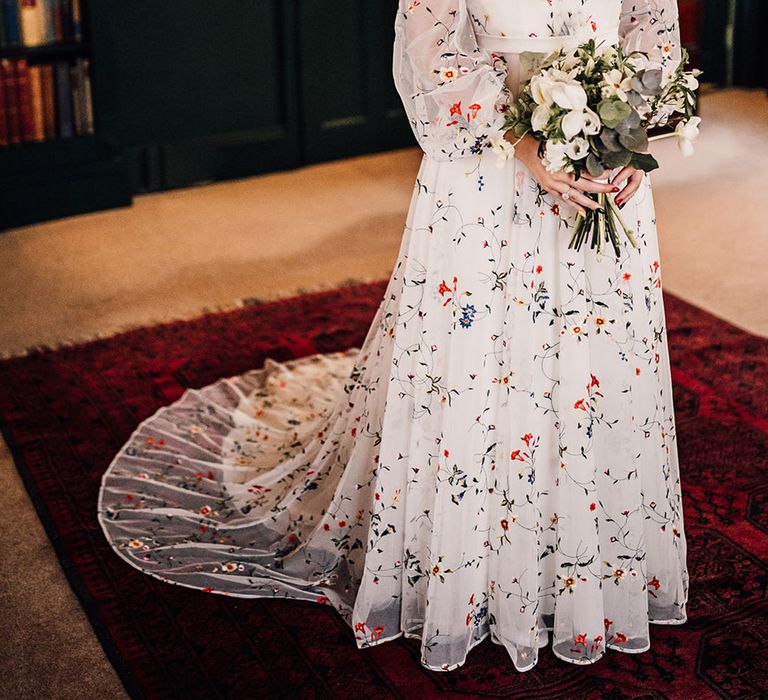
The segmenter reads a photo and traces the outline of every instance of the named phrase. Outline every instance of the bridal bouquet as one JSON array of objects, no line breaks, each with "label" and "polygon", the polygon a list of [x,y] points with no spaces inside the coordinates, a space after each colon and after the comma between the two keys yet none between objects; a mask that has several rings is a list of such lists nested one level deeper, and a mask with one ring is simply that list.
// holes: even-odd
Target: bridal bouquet
[{"label": "bridal bouquet", "polygon": [[[651,127],[676,124],[675,134],[685,155],[692,152],[692,142],[698,134],[699,118],[694,116],[698,70],[685,71],[688,57],[684,49],[681,62],[668,79],[662,81],[662,70],[651,65],[644,53],[634,52],[626,55],[617,47],[598,48],[592,39],[572,51],[558,51],[548,55],[528,53],[523,55],[524,66],[534,72],[514,104],[510,105],[505,118],[505,129],[511,129],[518,138],[530,133],[540,141],[539,154],[548,170],[573,172],[577,180],[585,171],[595,178],[608,170],[629,165],[646,172],[658,168],[658,162],[647,151],[649,143],[648,131]],[[586,217],[580,215],[568,247],[579,249],[588,238],[591,246],[601,253],[605,242],[610,242],[618,257],[620,230],[636,248],[632,231],[623,220],[613,198],[604,194],[590,194],[600,205],[602,212],[587,209]]]}]

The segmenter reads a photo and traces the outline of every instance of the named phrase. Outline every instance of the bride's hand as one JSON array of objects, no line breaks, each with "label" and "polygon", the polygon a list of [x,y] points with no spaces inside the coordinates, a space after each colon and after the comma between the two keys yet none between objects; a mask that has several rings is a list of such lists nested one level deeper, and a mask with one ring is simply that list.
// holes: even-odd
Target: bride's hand
[{"label": "bride's hand", "polygon": [[[591,178],[581,177],[577,180],[572,173],[558,172],[549,172],[538,155],[539,141],[531,135],[525,135],[515,147],[515,157],[527,167],[532,176],[541,187],[550,193],[563,205],[568,205],[583,215],[587,214],[585,208],[599,210],[600,206],[596,201],[588,197],[585,193],[617,193],[620,189],[617,185],[598,182]],[[509,130],[504,136],[513,143],[516,139]],[[563,199],[562,195],[568,191],[569,199]],[[600,178],[606,179],[609,173],[607,171]]]},{"label": "bride's hand", "polygon": [[635,168],[631,166],[625,166],[620,171],[611,181],[617,187],[626,182],[626,184],[623,188],[620,193],[616,195],[614,201],[621,208],[637,191],[642,183],[644,176],[644,171]]}]

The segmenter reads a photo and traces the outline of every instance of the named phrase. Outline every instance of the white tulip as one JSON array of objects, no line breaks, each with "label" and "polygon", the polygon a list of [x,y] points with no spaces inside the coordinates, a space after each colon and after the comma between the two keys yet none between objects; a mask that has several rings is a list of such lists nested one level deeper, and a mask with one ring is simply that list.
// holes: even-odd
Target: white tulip
[{"label": "white tulip", "polygon": [[571,139],[582,131],[586,125],[587,116],[585,111],[581,111],[573,110],[564,115],[561,122],[561,127],[564,135],[567,139]]},{"label": "white tulip", "polygon": [[534,110],[531,117],[531,122],[532,128],[536,131],[543,131],[551,116],[551,110],[546,105],[538,105]]},{"label": "white tulip", "polygon": [[548,76],[542,75],[536,75],[531,78],[531,94],[535,102],[540,105],[551,106],[552,104],[552,100],[551,93],[553,82]]},{"label": "white tulip", "polygon": [[556,104],[565,109],[583,110],[587,104],[587,97],[586,93],[581,85],[575,82],[556,82],[551,91],[552,99]]},{"label": "white tulip", "polygon": [[578,160],[587,156],[589,152],[589,144],[587,140],[581,137],[577,137],[570,142],[567,147],[566,152],[569,157],[574,160]]},{"label": "white tulip", "polygon": [[585,125],[583,130],[586,135],[595,135],[599,133],[602,127],[602,124],[600,118],[597,113],[588,108],[584,110],[585,116]]},{"label": "white tulip", "polygon": [[699,137],[699,130],[698,126],[701,121],[699,117],[693,116],[686,122],[681,122],[676,126],[675,133],[678,138],[678,145],[683,156],[688,157],[694,153],[693,142]]}]

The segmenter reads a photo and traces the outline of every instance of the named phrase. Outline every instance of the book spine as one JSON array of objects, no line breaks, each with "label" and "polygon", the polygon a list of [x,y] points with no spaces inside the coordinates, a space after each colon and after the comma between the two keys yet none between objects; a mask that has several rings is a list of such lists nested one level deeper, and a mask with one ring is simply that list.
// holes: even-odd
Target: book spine
[{"label": "book spine", "polygon": [[59,42],[63,42],[64,40],[63,26],[64,26],[62,13],[63,9],[61,0],[49,0],[53,6],[54,25],[56,41]]},{"label": "book spine", "polygon": [[72,104],[73,120],[74,129],[75,133],[79,135],[83,133],[82,126],[83,126],[82,93],[81,70],[78,60],[69,67]]},{"label": "book spine", "polygon": [[72,0],[72,29],[74,41],[78,42],[82,41],[83,35],[82,8],[80,0]]},{"label": "book spine", "polygon": [[62,31],[63,41],[68,42],[73,41],[73,30],[72,21],[73,17],[72,12],[72,0],[58,0],[61,7]]},{"label": "book spine", "polygon": [[83,90],[84,102],[85,124],[85,134],[94,134],[94,116],[92,92],[92,87],[90,75],[90,61],[87,57],[82,59],[83,71]]},{"label": "book spine", "polygon": [[54,140],[56,136],[55,107],[55,97],[53,73],[53,68],[51,64],[44,64],[40,65],[41,71],[44,129],[46,140]]},{"label": "book spine", "polygon": [[40,142],[45,140],[45,134],[42,95],[42,78],[41,65],[29,66],[29,74],[33,127],[33,141]]},{"label": "book spine", "polygon": [[19,9],[17,0],[0,0],[3,5],[3,16],[5,28],[6,44],[9,48],[21,45],[21,30],[19,18]]},{"label": "book spine", "polygon": [[5,98],[6,89],[3,74],[0,70],[0,146],[7,146],[9,142],[7,110]]},{"label": "book spine", "polygon": [[59,138],[69,138],[74,135],[74,131],[72,119],[72,99],[70,81],[70,75],[68,62],[63,60],[55,62],[55,89],[56,111]]},{"label": "book spine", "polygon": [[32,97],[28,63],[24,57],[16,60],[16,67],[19,120],[21,136],[21,141],[33,141],[35,134],[33,113],[32,110]]},{"label": "book spine", "polygon": [[56,28],[55,5],[55,0],[43,0],[45,35],[46,43],[54,43],[57,41]]},{"label": "book spine", "polygon": [[15,66],[13,61],[9,59],[0,59],[0,76],[3,81],[4,87],[7,122],[8,138],[9,144],[17,144],[21,142],[18,106],[18,93]]},{"label": "book spine", "polygon": [[23,45],[27,47],[32,47],[39,46],[45,43],[44,16],[42,4],[42,0],[19,0],[19,12]]}]

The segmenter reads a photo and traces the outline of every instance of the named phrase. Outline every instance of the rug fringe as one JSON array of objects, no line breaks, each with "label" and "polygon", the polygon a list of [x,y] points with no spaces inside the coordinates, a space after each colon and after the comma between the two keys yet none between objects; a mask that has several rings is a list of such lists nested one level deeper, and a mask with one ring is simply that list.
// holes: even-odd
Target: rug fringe
[{"label": "rug fringe", "polygon": [[52,352],[110,338],[128,332],[142,328],[197,319],[210,314],[223,313],[246,307],[259,305],[306,295],[326,292],[339,288],[371,284],[385,280],[380,276],[370,276],[368,277],[351,277],[340,281],[326,282],[285,290],[278,290],[272,293],[256,297],[244,297],[229,303],[215,306],[204,306],[190,313],[163,318],[158,318],[119,325],[88,335],[79,335],[60,339],[52,343],[34,344],[19,350],[0,350],[0,360],[7,360],[42,352]]}]

